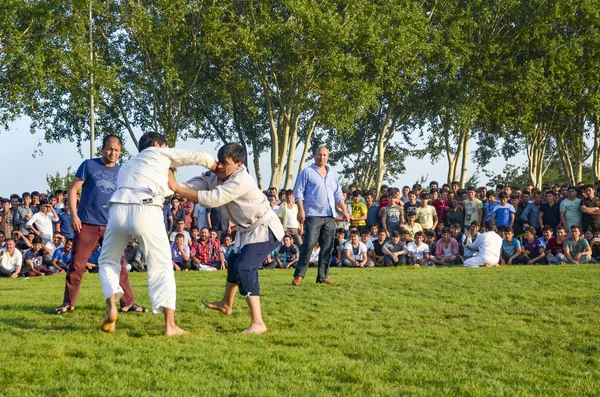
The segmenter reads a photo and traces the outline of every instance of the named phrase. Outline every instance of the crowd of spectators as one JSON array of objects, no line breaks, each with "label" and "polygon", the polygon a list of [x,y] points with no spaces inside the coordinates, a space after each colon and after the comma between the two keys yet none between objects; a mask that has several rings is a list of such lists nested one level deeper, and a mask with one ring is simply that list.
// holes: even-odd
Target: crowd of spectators
[{"label": "crowd of spectators", "polygon": [[[484,187],[461,189],[458,181],[440,186],[432,181],[426,190],[420,184],[398,188],[383,186],[379,194],[374,189],[362,191],[353,186],[343,192],[351,222],[345,222],[340,208],[336,221],[337,228],[331,265],[347,267],[459,265],[478,254],[474,243],[490,221],[494,224],[502,240],[499,265],[524,264],[557,264],[600,263],[600,190],[593,185],[544,185],[541,190],[528,186],[521,188],[499,184],[494,191]],[[69,265],[74,235],[64,192],[59,190],[50,195],[34,192],[0,198],[0,277],[31,277],[64,273]],[[218,208],[208,209],[173,195],[166,199],[163,208],[165,232],[169,235],[174,271],[200,270],[213,271],[227,269],[227,258],[233,247],[236,231]],[[292,189],[279,191],[273,187],[264,192],[287,232],[280,246],[264,262],[263,269],[294,268],[299,259],[303,230],[297,219],[298,210]],[[124,253],[128,270],[141,272],[146,270],[143,252],[135,240],[131,238]],[[97,272],[101,246],[100,241],[89,259],[86,268],[88,272]],[[316,265],[319,255],[318,243],[311,254],[310,264]]]}]

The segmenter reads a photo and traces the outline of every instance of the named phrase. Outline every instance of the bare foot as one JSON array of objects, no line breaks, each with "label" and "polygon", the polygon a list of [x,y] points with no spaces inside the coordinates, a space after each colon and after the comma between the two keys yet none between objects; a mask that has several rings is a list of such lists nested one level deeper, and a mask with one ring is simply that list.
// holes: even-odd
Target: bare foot
[{"label": "bare foot", "polygon": [[210,309],[217,310],[221,312],[226,315],[231,315],[232,311],[231,307],[226,305],[223,301],[211,302],[209,302],[203,299],[201,301],[203,305]]},{"label": "bare foot", "polygon": [[189,334],[189,331],[184,330],[180,328],[177,326],[170,328],[165,331],[165,335],[171,337],[171,336],[175,336]]},{"label": "bare foot", "polygon": [[267,328],[265,324],[263,323],[259,324],[255,324],[253,323],[250,327],[240,333],[243,334],[261,334],[267,332]]},{"label": "bare foot", "polygon": [[117,310],[116,306],[112,306],[114,307],[107,307],[107,313],[101,327],[101,330],[108,333],[114,333],[116,325],[117,315]]}]

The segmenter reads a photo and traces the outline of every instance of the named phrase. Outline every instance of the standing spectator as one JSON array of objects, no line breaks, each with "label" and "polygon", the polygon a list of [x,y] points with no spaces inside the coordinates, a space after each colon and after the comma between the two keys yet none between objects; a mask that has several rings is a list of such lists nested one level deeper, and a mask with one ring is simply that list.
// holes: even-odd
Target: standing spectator
[{"label": "standing spectator", "polygon": [[22,196],[21,204],[13,215],[13,219],[14,225],[25,237],[30,233],[28,226],[25,224],[30,220],[33,215],[33,211],[30,205],[31,201],[31,197],[29,193],[25,192]]},{"label": "standing spectator", "polygon": [[74,239],[74,231],[72,226],[72,222],[70,212],[70,208],[67,203],[63,210],[59,215],[59,221],[55,224],[56,228],[56,232],[60,233],[67,239]]},{"label": "standing spectator", "polygon": [[416,223],[416,213],[411,212],[407,216],[408,221],[405,225],[404,223],[404,230],[406,230],[409,234],[410,235],[410,239],[414,241],[415,240],[415,236],[417,232],[423,232],[423,228],[420,223]]},{"label": "standing spectator", "polygon": [[585,230],[591,230],[593,231],[600,228],[600,198],[596,197],[596,192],[593,185],[589,184],[584,187],[585,198],[581,200],[580,209],[582,214],[583,228]]},{"label": "standing spectator", "polygon": [[521,220],[527,223],[535,228],[538,235],[541,235],[541,229],[539,221],[539,216],[540,208],[542,204],[542,196],[541,192],[535,192],[533,196],[534,197],[534,201],[528,204],[521,215]]},{"label": "standing spectator", "polygon": [[433,231],[436,227],[439,220],[437,214],[434,207],[428,205],[431,197],[428,193],[421,193],[421,207],[417,208],[416,215],[417,215],[416,219],[422,226],[423,230],[429,230]]},{"label": "standing spectator", "polygon": [[508,198],[506,192],[502,192],[499,194],[500,204],[495,206],[490,221],[494,222],[497,227],[504,226],[512,228],[514,224],[516,211],[513,205],[508,203]]},{"label": "standing spectator", "polygon": [[273,212],[276,214],[278,213],[279,206],[277,202],[277,198],[276,195],[269,193],[267,196],[268,201]]},{"label": "standing spectator", "polygon": [[199,204],[195,204],[194,208],[193,217],[193,225],[197,227],[200,229],[205,227],[209,227],[208,221],[207,218],[207,209]]},{"label": "standing spectator", "polygon": [[448,211],[446,215],[447,224],[450,226],[456,223],[463,225],[465,219],[464,212],[461,206],[455,202],[449,200],[449,207]]},{"label": "standing spectator", "polygon": [[0,231],[4,232],[6,236],[11,236],[13,228],[13,211],[10,206],[10,199],[3,199],[1,203],[2,205],[2,216],[0,222]]},{"label": "standing spectator", "polygon": [[381,220],[383,232],[384,230],[389,238],[394,230],[400,231],[404,222],[404,214],[403,205],[400,201],[400,193],[396,191],[391,195],[389,204],[382,211],[382,216]]},{"label": "standing spectator", "polygon": [[[103,140],[101,157],[83,161],[78,169],[68,192],[68,203],[70,210],[72,224],[75,234],[73,245],[72,260],[67,272],[63,303],[54,310],[58,314],[74,311],[77,301],[83,275],[92,252],[104,235],[108,219],[108,209],[107,204],[116,188],[117,177],[120,167],[117,163],[121,153],[122,143],[119,137],[112,135],[107,135]],[[124,291],[120,301],[122,311],[148,311],[145,308],[136,304],[129,280],[124,258],[122,258],[121,265],[120,284]],[[81,188],[81,200],[77,209],[77,195]]]},{"label": "standing spectator", "polygon": [[302,236],[301,238],[302,230],[297,218],[298,212],[298,207],[294,200],[294,193],[292,189],[288,189],[285,193],[285,199],[279,207],[278,216],[284,228],[285,233],[291,236],[296,246],[300,246],[302,243]]},{"label": "standing spectator", "polygon": [[173,225],[173,218],[170,209],[170,198],[166,197],[163,203],[162,212],[163,210],[163,217],[166,233],[170,233],[172,225]]},{"label": "standing spectator", "polygon": [[36,213],[26,222],[26,226],[30,228],[35,235],[41,237],[46,242],[52,238],[53,230],[53,223],[59,221],[59,218],[51,204],[45,200],[40,201],[40,211]]},{"label": "standing spectator", "polygon": [[470,186],[467,190],[467,199],[463,201],[464,211],[465,211],[464,226],[467,231],[470,226],[471,222],[476,221],[480,222],[482,224],[484,218],[483,209],[483,204],[480,200],[476,198],[476,192],[474,187]]},{"label": "standing spectator", "polygon": [[523,234],[523,224],[520,217],[524,209],[522,205],[520,200],[520,196],[516,194],[510,195],[510,203],[516,211],[513,226],[512,226],[516,235],[520,235]]},{"label": "standing spectator", "polygon": [[570,231],[571,229],[571,237],[566,240],[564,244],[564,253],[569,263],[574,264],[587,263],[591,261],[591,249],[588,242],[583,238],[581,238],[581,228],[577,225],[572,225]]},{"label": "standing spectator", "polygon": [[183,210],[184,210],[185,216],[185,221],[184,226],[185,230],[189,232],[193,224],[193,213],[195,205],[192,201],[187,200],[187,198],[181,198],[181,202],[180,205]]},{"label": "standing spectator", "polygon": [[405,218],[408,219],[409,215],[412,213],[416,214],[418,207],[419,209],[419,204],[417,201],[417,195],[415,191],[411,191],[408,195],[408,201],[404,204],[404,208]]},{"label": "standing spectator", "polygon": [[181,206],[181,202],[179,197],[173,196],[171,200],[170,214],[172,218],[172,222],[170,224],[169,234],[174,233],[178,220],[183,220],[185,225],[185,219],[186,215],[185,211]]},{"label": "standing spectator", "polygon": [[447,221],[446,216],[449,209],[450,203],[447,198],[447,189],[442,189],[439,194],[438,198],[433,200],[432,205],[436,210],[437,215],[439,223],[447,225]]},{"label": "standing spectator", "polygon": [[560,207],[556,201],[552,192],[547,192],[545,198],[546,196],[546,202],[542,204],[539,211],[538,222],[542,230],[543,230],[545,226],[550,226],[553,231],[557,228],[560,223]]},{"label": "standing spectator", "polygon": [[[496,198],[496,193],[492,190],[485,192],[485,200],[483,203],[485,218],[485,222],[492,221],[492,215],[496,206],[500,205],[500,202]],[[497,227],[499,225],[496,223]]]},{"label": "standing spectator", "polygon": [[361,202],[361,193],[359,190],[355,190],[352,194],[352,201],[350,205],[351,226],[358,227],[363,227],[367,225],[366,218],[367,220],[368,209],[365,203]]},{"label": "standing spectator", "polygon": [[582,223],[582,216],[580,208],[581,199],[577,197],[577,188],[573,186],[569,186],[568,189],[567,197],[561,201],[560,206],[560,211],[561,223],[565,230],[565,231],[570,230],[571,226],[577,226],[581,227]]},{"label": "standing spectator", "polygon": [[231,228],[229,220],[222,214],[221,208],[217,207],[213,208],[207,209],[208,213],[208,220],[209,228],[213,228],[217,230],[218,236],[220,238],[225,234],[231,234]]},{"label": "standing spectator", "polygon": [[380,207],[375,203],[374,198],[375,196],[370,192],[365,195],[365,199],[367,207],[367,226],[372,227],[370,226],[374,224],[378,225],[379,221],[379,217]]},{"label": "standing spectator", "polygon": [[305,276],[312,250],[317,240],[321,248],[318,270],[317,283],[324,283],[331,284],[328,275],[332,255],[335,227],[336,204],[342,212],[346,221],[350,222],[350,216],[346,208],[340,184],[335,173],[327,164],[329,157],[329,152],[326,147],[322,146],[317,148],[314,155],[314,164],[302,170],[296,181],[295,195],[298,206],[298,222],[304,225],[304,241],[300,249],[300,258],[294,275],[293,284],[299,286]]}]

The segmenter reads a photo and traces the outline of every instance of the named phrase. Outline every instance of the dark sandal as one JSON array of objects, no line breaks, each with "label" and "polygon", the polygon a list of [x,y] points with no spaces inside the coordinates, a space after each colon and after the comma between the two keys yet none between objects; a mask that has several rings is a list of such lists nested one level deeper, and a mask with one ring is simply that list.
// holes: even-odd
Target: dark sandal
[{"label": "dark sandal", "polygon": [[64,304],[60,306],[55,308],[54,311],[55,314],[61,314],[74,311],[75,307],[71,306],[67,304]]},{"label": "dark sandal", "polygon": [[123,310],[123,308],[120,309],[120,312],[124,313],[133,312],[143,313],[148,312],[148,309],[135,303],[133,303],[127,310]]}]

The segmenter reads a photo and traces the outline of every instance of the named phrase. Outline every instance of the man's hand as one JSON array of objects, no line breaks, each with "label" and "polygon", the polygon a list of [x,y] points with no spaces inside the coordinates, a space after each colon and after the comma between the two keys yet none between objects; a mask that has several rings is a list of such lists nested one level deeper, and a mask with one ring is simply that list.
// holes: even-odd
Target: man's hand
[{"label": "man's hand", "polygon": [[71,214],[71,223],[74,230],[74,231],[78,233],[81,232],[82,228],[81,220],[80,219],[77,214]]},{"label": "man's hand", "polygon": [[14,272],[16,273],[11,274],[10,278],[17,278],[19,275],[19,273]]},{"label": "man's hand", "polygon": [[298,210],[297,219],[300,224],[303,225],[306,217],[305,218],[305,213],[303,209],[298,208]]},{"label": "man's hand", "polygon": [[512,265],[512,260],[514,259],[510,258],[508,261],[509,266],[511,263]]},{"label": "man's hand", "polygon": [[351,217],[349,213],[347,212],[345,212],[344,217],[346,222],[349,223],[351,222]]},{"label": "man's hand", "polygon": [[179,184],[178,184],[172,171],[170,169],[168,172],[168,184],[170,189],[175,193],[177,193],[177,189],[179,188]]}]

